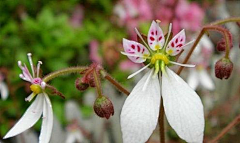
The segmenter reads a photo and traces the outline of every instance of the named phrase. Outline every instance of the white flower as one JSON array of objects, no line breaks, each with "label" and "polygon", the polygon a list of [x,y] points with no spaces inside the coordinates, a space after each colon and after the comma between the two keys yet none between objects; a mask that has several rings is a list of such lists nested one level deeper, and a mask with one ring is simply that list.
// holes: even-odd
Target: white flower
[{"label": "white flower", "polygon": [[214,85],[213,81],[207,71],[204,67],[204,66],[200,64],[198,65],[197,65],[196,69],[190,70],[190,73],[188,77],[187,82],[190,86],[191,87],[195,90],[196,90],[199,85],[200,85],[209,90],[213,90],[215,89],[215,85]]},{"label": "white flower", "polygon": [[80,129],[80,125],[79,127],[78,122],[79,121],[75,120],[71,122],[73,123],[69,125],[68,124],[67,131],[66,143],[76,143],[74,142],[82,143],[84,141],[84,137]]},{"label": "white flower", "polygon": [[[212,46],[214,46],[210,39],[205,35],[202,37],[194,52],[193,57],[191,60],[195,65],[196,63],[196,68],[191,70],[187,80],[187,82],[195,91],[199,85],[200,85],[206,89],[210,90],[214,90],[215,88],[215,87],[214,83],[207,70],[207,67],[212,54],[214,47]],[[196,58],[196,55],[197,56],[199,57]]]},{"label": "white flower", "polygon": [[4,78],[1,72],[0,75],[0,92],[2,100],[6,100],[8,96],[9,93],[8,88],[6,84],[3,80],[4,80]]},{"label": "white flower", "polygon": [[[170,23],[168,34],[166,40],[161,29],[157,23],[153,21],[149,30],[147,38],[148,40],[148,45],[143,39],[138,31],[136,30],[144,45],[130,40],[123,39],[124,52],[121,54],[127,55],[129,59],[136,63],[144,63],[146,66],[129,76],[128,78],[132,77],[149,66],[150,69],[137,84],[127,98],[123,106],[121,114],[121,125],[124,143],[143,143],[147,141],[156,127],[158,119],[160,104],[163,104],[168,122],[180,137],[188,142],[202,142],[203,138],[204,124],[204,119],[203,106],[201,100],[194,90],[192,90],[184,80],[166,66],[173,64],[182,66],[193,67],[192,65],[184,65],[173,61],[176,55],[180,53],[185,46],[189,44],[185,44],[185,38],[186,40],[184,29],[176,35],[169,41],[171,30],[171,25]],[[163,99],[163,103],[160,103],[161,95]]]},{"label": "white flower", "polygon": [[40,77],[39,79],[40,64],[42,64],[41,60],[38,62],[36,74],[35,72],[32,60],[31,55],[29,52],[28,56],[30,64],[32,71],[32,76],[30,73],[26,65],[22,66],[21,60],[20,62],[19,60],[18,64],[21,69],[23,73],[21,75],[20,73],[20,78],[29,82],[32,84],[30,87],[33,92],[32,94],[28,96],[25,100],[30,102],[35,96],[37,96],[36,98],[21,118],[14,126],[4,137],[4,139],[15,136],[23,132],[33,126],[38,120],[41,116],[42,114],[42,124],[41,131],[39,139],[39,143],[48,143],[50,139],[53,125],[53,115],[52,106],[50,100],[48,96],[44,91],[46,84]]}]

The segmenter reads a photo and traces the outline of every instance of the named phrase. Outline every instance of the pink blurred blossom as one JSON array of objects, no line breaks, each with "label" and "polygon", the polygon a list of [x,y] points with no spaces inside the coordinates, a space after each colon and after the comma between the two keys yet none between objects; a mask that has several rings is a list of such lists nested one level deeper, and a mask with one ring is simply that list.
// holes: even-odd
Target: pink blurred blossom
[{"label": "pink blurred blossom", "polygon": [[102,59],[99,55],[98,51],[99,47],[98,41],[94,40],[93,39],[90,43],[90,48],[89,46],[90,50],[90,55],[89,56],[91,61],[99,64],[102,64]]},{"label": "pink blurred blossom", "polygon": [[70,22],[73,27],[80,27],[81,26],[84,15],[84,11],[82,6],[78,5],[77,5],[74,10],[72,15],[70,19]]},{"label": "pink blurred blossom", "polygon": [[126,61],[122,61],[119,66],[122,71],[129,71],[137,69],[140,67],[139,64],[136,64],[129,60],[124,60]]},{"label": "pink blurred blossom", "polygon": [[140,26],[138,25],[142,22],[145,22],[153,19],[153,14],[150,6],[147,0],[124,0],[122,1],[121,1],[116,5],[114,9],[114,13],[118,16],[120,20],[119,23],[122,25],[127,26],[128,31],[131,37],[135,37],[135,33],[134,28]]},{"label": "pink blurred blossom", "polygon": [[173,23],[173,33],[175,34],[181,30],[182,29],[186,29],[194,32],[198,30],[201,26],[203,20],[204,14],[204,10],[200,8],[200,6],[195,2],[189,2],[186,0],[179,0],[176,6],[174,11],[173,7],[174,9],[175,0],[168,0],[166,1],[161,1],[157,8],[156,6],[155,8],[156,18],[162,21],[163,24],[172,23]]}]

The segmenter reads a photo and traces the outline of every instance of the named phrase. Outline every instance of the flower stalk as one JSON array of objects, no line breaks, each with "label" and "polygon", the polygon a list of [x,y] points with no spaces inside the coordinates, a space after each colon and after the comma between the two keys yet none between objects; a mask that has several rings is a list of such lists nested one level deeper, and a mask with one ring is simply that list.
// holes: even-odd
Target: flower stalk
[{"label": "flower stalk", "polygon": [[118,82],[112,77],[104,70],[101,70],[100,72],[102,76],[112,84],[121,92],[127,95],[127,96],[131,93],[127,90]]},{"label": "flower stalk", "polygon": [[83,71],[87,69],[89,67],[79,66],[77,67],[71,67],[59,70],[51,73],[47,75],[43,78],[43,81],[47,83],[48,82],[53,79],[60,76],[73,73],[78,73]]},{"label": "flower stalk", "polygon": [[[229,32],[225,29],[219,26],[215,26],[209,25],[208,26],[204,26],[201,31],[194,43],[187,55],[184,61],[183,60],[183,64],[186,64],[190,58],[197,45],[201,39],[205,32],[210,31],[214,31],[219,32],[223,35],[226,42],[225,58],[229,58],[230,46],[230,42],[229,37],[231,36]],[[177,72],[177,73],[179,76],[182,71],[184,67],[183,66],[179,67],[179,68]]]},{"label": "flower stalk", "polygon": [[93,73],[94,81],[96,89],[96,91],[99,97],[102,97],[102,93],[101,84],[99,77],[97,74],[97,73],[96,69],[93,69]]}]

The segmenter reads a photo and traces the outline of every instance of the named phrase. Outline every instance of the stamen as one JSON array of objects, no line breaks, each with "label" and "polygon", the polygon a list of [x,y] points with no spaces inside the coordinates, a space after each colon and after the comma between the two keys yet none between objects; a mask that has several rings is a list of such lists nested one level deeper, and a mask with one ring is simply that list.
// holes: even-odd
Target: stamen
[{"label": "stamen", "polygon": [[[151,71],[143,87],[143,91],[145,91],[150,80],[150,79],[152,76],[154,70],[152,68]],[[155,78],[154,76],[153,78]]]},{"label": "stamen", "polygon": [[25,68],[22,66],[22,62],[20,61],[18,61],[18,65],[21,70],[22,70]]},{"label": "stamen", "polygon": [[170,23],[169,26],[168,30],[168,34],[166,40],[164,44],[164,48],[165,48],[168,42],[172,28],[172,23]]},{"label": "stamen", "polygon": [[41,82],[41,86],[43,90],[44,88],[45,90],[46,84],[45,82]]},{"label": "stamen", "polygon": [[121,52],[121,54],[128,56],[136,57],[147,58],[145,59],[150,59],[152,58],[142,55],[144,56],[140,55],[130,54],[125,52]]},{"label": "stamen", "polygon": [[139,70],[130,75],[129,75],[127,79],[129,79],[133,77],[145,69],[151,64],[149,62],[149,64],[145,66]]},{"label": "stamen", "polygon": [[171,61],[170,62],[170,63],[181,66],[188,67],[195,67],[195,65],[187,64],[183,64]]},{"label": "stamen", "polygon": [[183,45],[182,49],[191,44],[196,41],[194,40],[196,39],[193,40],[189,42],[184,45]]},{"label": "stamen", "polygon": [[146,43],[141,35],[137,29],[136,27],[135,30],[135,31],[145,45],[148,49],[151,53],[152,52],[151,49],[147,43]]},{"label": "stamen", "polygon": [[33,64],[32,57],[31,58],[32,54],[30,53],[27,54],[31,68],[33,76],[34,79],[35,75]]},{"label": "stamen", "polygon": [[38,61],[37,68],[37,77],[39,77],[40,65],[41,67],[42,62],[40,61]]}]

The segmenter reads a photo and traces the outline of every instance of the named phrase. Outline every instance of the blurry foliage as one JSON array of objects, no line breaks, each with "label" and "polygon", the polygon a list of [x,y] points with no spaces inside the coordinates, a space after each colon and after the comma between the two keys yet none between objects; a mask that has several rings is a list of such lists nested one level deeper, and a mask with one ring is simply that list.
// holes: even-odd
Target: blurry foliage
[{"label": "blurry foliage", "polygon": [[[126,37],[125,31],[112,23],[109,18],[113,7],[113,1],[109,0],[100,1],[96,0],[74,0],[64,1],[54,0],[50,1],[46,0],[19,1],[8,0],[0,2],[0,67],[6,67],[8,70],[7,80],[10,90],[10,96],[7,101],[0,100],[1,115],[0,124],[0,139],[6,133],[16,120],[20,118],[30,104],[23,100],[30,94],[29,85],[18,77],[21,71],[17,65],[17,61],[19,60],[28,65],[26,53],[33,53],[33,61],[36,66],[37,60],[41,60],[43,64],[41,67],[44,75],[63,68],[79,65],[84,66],[90,64],[91,62],[89,58],[89,42],[94,39],[100,42],[113,38],[116,40],[121,41],[122,37]],[[66,100],[72,98],[77,101],[81,102],[82,93],[81,93],[75,89],[74,81],[79,74],[72,76],[64,76],[53,80],[50,84],[54,85],[61,92],[66,96]],[[76,5],[84,5],[84,18],[81,24],[77,27],[73,27],[70,22],[70,18]],[[54,113],[63,124],[65,122],[63,109],[65,101],[59,97],[51,98],[53,106]],[[83,110],[84,115],[88,116],[93,111],[88,106],[84,106],[80,108]],[[125,79],[123,77],[126,73],[117,74],[120,73],[116,70],[114,71],[108,71],[114,74],[117,79]],[[39,129],[41,126],[34,126]]]}]

